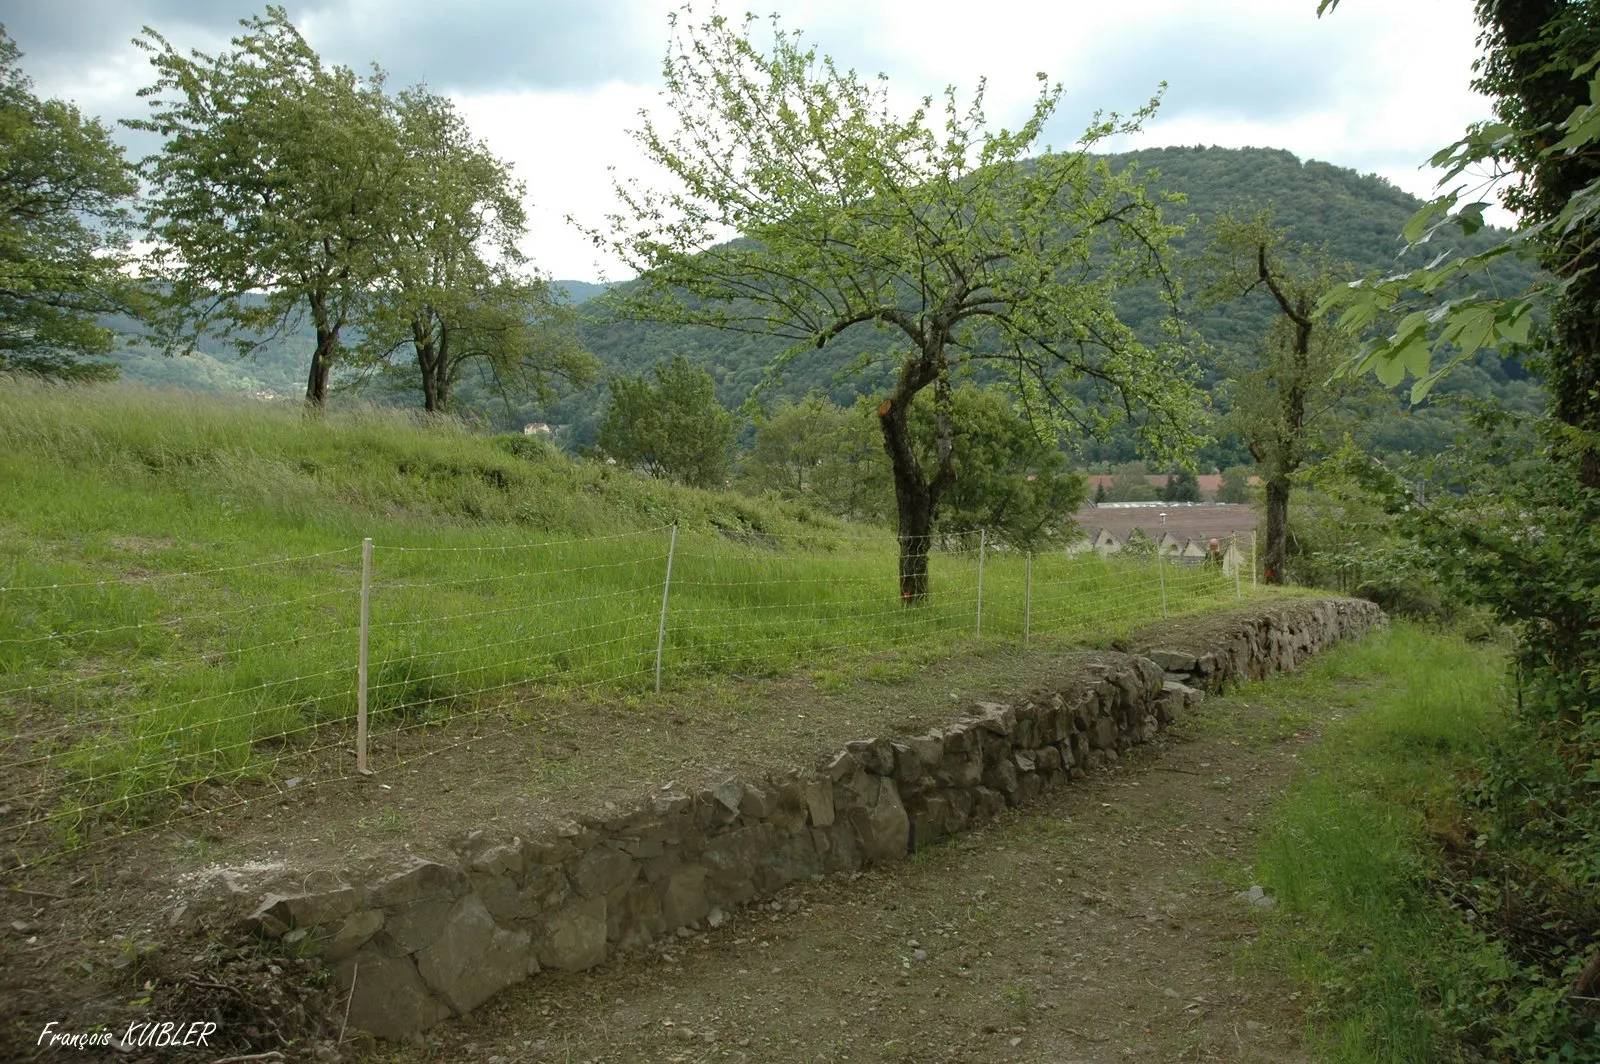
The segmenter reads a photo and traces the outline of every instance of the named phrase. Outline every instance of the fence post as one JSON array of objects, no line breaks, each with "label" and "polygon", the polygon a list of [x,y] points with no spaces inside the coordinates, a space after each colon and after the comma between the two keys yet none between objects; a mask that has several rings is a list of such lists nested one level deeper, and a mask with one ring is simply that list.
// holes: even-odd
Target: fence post
[{"label": "fence post", "polygon": [[[1242,600],[1242,578],[1241,567],[1242,559],[1235,561],[1235,573],[1236,595],[1236,600]],[[1236,548],[1237,542],[1237,537],[1235,532],[1230,529],[1229,540],[1229,548],[1230,552]]]},{"label": "fence post", "polygon": [[1156,544],[1156,556],[1163,617],[1168,616],[1167,596],[1164,577],[1164,570],[1163,553],[1160,539]]},{"label": "fence post", "polygon": [[976,634],[981,637],[982,625],[983,583],[986,540],[986,530],[980,529],[980,548],[978,557],[977,582]]},{"label": "fence post", "polygon": [[1257,586],[1257,565],[1256,542],[1256,534],[1255,529],[1252,529],[1251,557],[1252,577],[1252,587],[1254,592]]},{"label": "fence post", "polygon": [[671,531],[658,630],[655,664],[655,692],[659,695],[661,688],[662,658],[663,654],[665,630],[676,540],[678,531],[678,523],[674,522]]},{"label": "fence post", "polygon": [[1032,558],[1030,550],[1025,556],[1025,587],[1024,610],[1024,647],[1029,645],[1031,630],[1031,584]]},{"label": "fence post", "polygon": [[370,599],[373,552],[373,540],[368,537],[363,539],[360,602],[357,692],[357,773],[363,775],[371,775],[371,770],[368,765],[368,682],[369,660]]}]

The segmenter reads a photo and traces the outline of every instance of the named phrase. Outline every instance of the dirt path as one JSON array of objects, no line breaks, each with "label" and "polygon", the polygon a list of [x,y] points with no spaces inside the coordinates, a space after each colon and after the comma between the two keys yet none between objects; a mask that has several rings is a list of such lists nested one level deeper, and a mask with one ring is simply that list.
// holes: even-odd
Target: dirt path
[{"label": "dirt path", "polygon": [[1140,749],[1116,770],[1055,791],[1023,811],[895,867],[790,888],[767,906],[730,913],[719,928],[672,941],[583,976],[543,974],[466,1019],[441,1026],[398,1057],[405,1061],[564,1062],[1050,1062],[1177,1061],[1298,1062],[1304,1018],[1295,994],[1266,974],[1243,972],[1236,956],[1255,932],[1259,913],[1234,895],[1241,885],[1232,860],[1249,858],[1257,821],[1286,784],[1313,733],[1310,715],[1284,704],[1269,684],[1205,703],[1161,741]]}]

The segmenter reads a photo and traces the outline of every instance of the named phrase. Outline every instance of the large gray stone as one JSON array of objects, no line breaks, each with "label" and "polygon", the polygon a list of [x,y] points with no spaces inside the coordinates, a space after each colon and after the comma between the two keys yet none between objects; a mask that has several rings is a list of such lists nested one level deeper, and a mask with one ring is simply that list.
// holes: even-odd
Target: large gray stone
[{"label": "large gray stone", "polygon": [[538,970],[530,949],[530,934],[526,931],[502,930],[476,895],[468,894],[459,901],[444,930],[432,945],[418,952],[415,957],[418,973],[429,988],[458,1014],[470,1011],[504,988]]},{"label": "large gray stone", "polygon": [[758,861],[755,871],[754,881],[759,893],[770,894],[790,884],[820,873],[821,863],[809,831],[783,837],[775,850]]},{"label": "large gray stone", "polygon": [[850,751],[846,750],[839,753],[829,761],[824,770],[824,774],[830,779],[837,782],[851,778],[864,771],[860,762]]},{"label": "large gray stone", "polygon": [[335,928],[324,925],[324,932],[312,941],[315,947],[328,962],[337,963],[352,955],[382,929],[385,917],[382,910],[361,910],[348,916]]},{"label": "large gray stone", "polygon": [[977,704],[977,724],[982,728],[994,734],[1005,736],[1011,736],[1016,729],[1017,717],[1015,709],[1009,704],[981,702]]},{"label": "large gray stone", "polygon": [[731,812],[737,814],[740,810],[740,805],[744,792],[744,785],[736,778],[730,777],[713,789],[712,795],[715,800]]},{"label": "large gray stone", "polygon": [[603,843],[582,856],[573,869],[571,877],[573,886],[582,897],[593,897],[608,894],[636,878],[639,871],[637,863],[626,853]]},{"label": "large gray stone", "polygon": [[391,907],[413,902],[421,898],[453,894],[460,881],[460,872],[433,861],[418,859],[407,867],[370,884],[366,890],[366,903],[368,907]]},{"label": "large gray stone", "polygon": [[569,971],[581,971],[602,963],[606,956],[607,926],[607,900],[603,897],[575,900],[545,915],[540,922],[539,932],[534,941],[534,949],[538,962],[546,967]]},{"label": "large gray stone", "polygon": [[894,754],[895,769],[894,774],[896,779],[903,783],[915,782],[926,774],[927,766],[909,743],[896,741],[891,744]]},{"label": "large gray stone", "polygon": [[736,904],[749,900],[757,891],[755,880],[758,864],[775,850],[777,845],[777,831],[771,824],[761,823],[718,835],[707,841],[701,860],[709,875],[710,893],[715,904]]},{"label": "large gray stone", "polygon": [[665,928],[671,930],[693,924],[705,917],[711,908],[705,889],[706,872],[700,866],[689,866],[662,879],[659,883],[662,916]]},{"label": "large gray stone", "polygon": [[746,784],[739,805],[740,816],[748,820],[755,821],[764,820],[773,815],[777,808],[777,802],[774,794],[759,786]]},{"label": "large gray stone", "polygon": [[360,899],[357,889],[342,884],[338,887],[325,891],[293,895],[269,895],[261,904],[251,919],[268,931],[275,931],[278,924],[288,928],[308,928],[331,925],[355,911]]},{"label": "large gray stone", "polygon": [[989,788],[980,786],[972,789],[973,807],[972,816],[978,820],[989,820],[997,816],[1006,806],[1006,799],[1000,793]]},{"label": "large gray stone", "polygon": [[526,862],[520,840],[514,839],[509,842],[484,848],[473,855],[470,861],[471,871],[492,875],[508,875],[521,878],[525,870]]},{"label": "large gray stone", "polygon": [[952,817],[950,801],[941,794],[925,794],[906,804],[910,825],[910,849],[918,852],[949,834]]},{"label": "large gray stone", "polygon": [[814,839],[826,872],[855,871],[861,867],[864,859],[859,839],[853,826],[848,823],[837,823],[825,831],[825,840]]},{"label": "large gray stone", "polygon": [[526,862],[529,867],[558,865],[578,856],[580,851],[567,837],[556,834],[532,837],[524,841],[521,846]]},{"label": "large gray stone", "polygon": [[1183,650],[1168,650],[1159,646],[1153,650],[1144,651],[1144,655],[1167,672],[1195,672],[1195,655]]},{"label": "large gray stone", "polygon": [[659,892],[644,884],[636,884],[633,888],[608,901],[607,919],[609,940],[624,949],[646,944],[652,941],[666,930],[662,900]]},{"label": "large gray stone", "polygon": [[829,828],[835,823],[835,807],[832,781],[828,779],[818,779],[807,782],[805,789],[805,798],[812,826],[820,828]]},{"label": "large gray stone", "polygon": [[947,753],[943,766],[935,775],[940,784],[948,787],[967,788],[978,785],[982,778],[984,762],[982,749],[970,749]]},{"label": "large gray stone", "polygon": [[397,1039],[432,1026],[451,1015],[449,1006],[430,993],[410,958],[369,945],[339,964],[336,970],[341,989],[349,994],[348,1024],[351,1029],[368,1032],[380,1038]]},{"label": "large gray stone", "polygon": [[520,889],[510,875],[473,872],[468,877],[472,892],[478,896],[489,911],[498,921],[510,923],[531,915],[526,909]]},{"label": "large gray stone", "polygon": [[877,775],[891,775],[895,770],[895,758],[891,743],[885,739],[853,740],[846,743],[846,749],[867,772]]},{"label": "large gray stone", "polygon": [[655,796],[652,800],[652,810],[659,816],[677,816],[686,814],[692,810],[693,800],[690,796],[676,792],[665,792]]},{"label": "large gray stone", "polygon": [[387,936],[405,950],[413,953],[432,945],[443,932],[456,906],[455,899],[449,895],[423,898],[390,909],[386,924]]},{"label": "large gray stone", "polygon": [[877,788],[876,801],[869,807],[852,810],[851,822],[859,839],[863,857],[873,862],[885,862],[904,858],[908,852],[910,823],[893,779],[882,779]]},{"label": "large gray stone", "polygon": [[983,783],[988,787],[1000,793],[1015,804],[1013,798],[1019,788],[1019,776],[1015,765],[1009,758],[990,766],[983,774]]},{"label": "large gray stone", "polygon": [[931,733],[926,735],[918,736],[904,740],[920,761],[924,771],[931,772],[940,768],[943,762],[945,749],[943,736],[938,733]]}]

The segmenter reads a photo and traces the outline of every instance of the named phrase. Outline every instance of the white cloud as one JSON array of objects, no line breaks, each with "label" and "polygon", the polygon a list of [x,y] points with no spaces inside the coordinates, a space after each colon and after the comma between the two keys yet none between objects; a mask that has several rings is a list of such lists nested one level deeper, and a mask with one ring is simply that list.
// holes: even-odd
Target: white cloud
[{"label": "white cloud", "polygon": [[[1047,138],[1060,147],[1072,143],[1095,108],[1131,110],[1144,102],[1163,78],[1172,83],[1160,112],[1127,147],[1169,144],[1281,147],[1300,155],[1383,175],[1414,194],[1429,195],[1434,179],[1416,169],[1489,109],[1468,87],[1477,50],[1472,0],[1345,0],[1333,14],[1318,21],[1313,0],[1140,0],[1136,5],[1090,0],[769,0],[786,26],[803,29],[820,50],[864,74],[887,73],[895,102],[908,105],[953,83],[964,96],[987,74],[989,120],[1013,128],[1027,115],[1037,91],[1036,70],[1067,84],[1068,97]],[[360,66],[373,59],[407,78],[428,73],[459,102],[474,128],[528,185],[533,227],[527,249],[542,268],[575,280],[622,272],[563,220],[568,213],[596,225],[613,206],[611,165],[624,177],[642,174],[644,163],[624,130],[637,125],[638,108],[658,106],[654,60],[665,51],[667,0],[539,0],[463,0],[465,6],[396,0],[304,0],[290,8],[312,41],[332,59]],[[134,0],[108,7],[99,0],[62,0],[61,14],[48,26],[48,8],[34,14],[43,53],[24,62],[47,93],[75,98],[87,112],[122,118],[143,110],[133,93],[152,73],[121,27],[173,18],[174,45],[216,48],[225,0],[204,25],[184,0]],[[67,9],[97,12],[99,29],[79,28]],[[742,5],[724,0],[725,13],[736,14]]]},{"label": "white cloud", "polygon": [[614,281],[626,277],[617,261],[601,253],[565,218],[569,215],[588,227],[601,227],[607,214],[616,209],[612,179],[640,173],[643,163],[627,130],[638,125],[638,111],[657,101],[657,90],[650,86],[611,83],[587,90],[508,93],[456,97],[473,130],[488,142],[497,154],[511,162],[528,191],[530,230],[523,247],[537,266],[561,278],[583,280],[605,276]]}]

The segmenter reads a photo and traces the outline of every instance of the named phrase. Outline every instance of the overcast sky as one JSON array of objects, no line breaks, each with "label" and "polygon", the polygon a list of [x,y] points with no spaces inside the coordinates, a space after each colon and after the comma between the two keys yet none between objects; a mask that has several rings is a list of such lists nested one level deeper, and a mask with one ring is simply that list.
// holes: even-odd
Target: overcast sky
[{"label": "overcast sky", "polygon": [[[1313,0],[1008,0],[747,0],[723,5],[728,12],[776,12],[844,66],[887,75],[896,92],[914,98],[988,77],[990,122],[1015,128],[1034,98],[1036,70],[1066,84],[1067,101],[1047,140],[1067,145],[1096,108],[1132,111],[1168,81],[1162,109],[1137,140],[1114,147],[1173,145],[1267,146],[1381,175],[1419,196],[1432,192],[1433,178],[1418,167],[1489,109],[1469,88],[1476,49],[1471,0],[1344,0],[1337,12],[1318,21]],[[421,81],[454,97],[475,129],[527,184],[532,225],[526,249],[540,268],[562,279],[618,279],[619,271],[563,219],[569,214],[596,225],[612,206],[610,165],[624,176],[644,171],[627,132],[640,110],[657,104],[671,0],[288,0],[289,15],[325,58],[364,70],[376,61],[398,87]],[[154,80],[147,58],[130,41],[147,24],[180,47],[216,51],[258,5],[230,0],[4,0],[0,15],[41,95],[71,98],[85,111],[112,120],[142,113],[136,90]],[[123,137],[137,153],[148,144]]]}]

